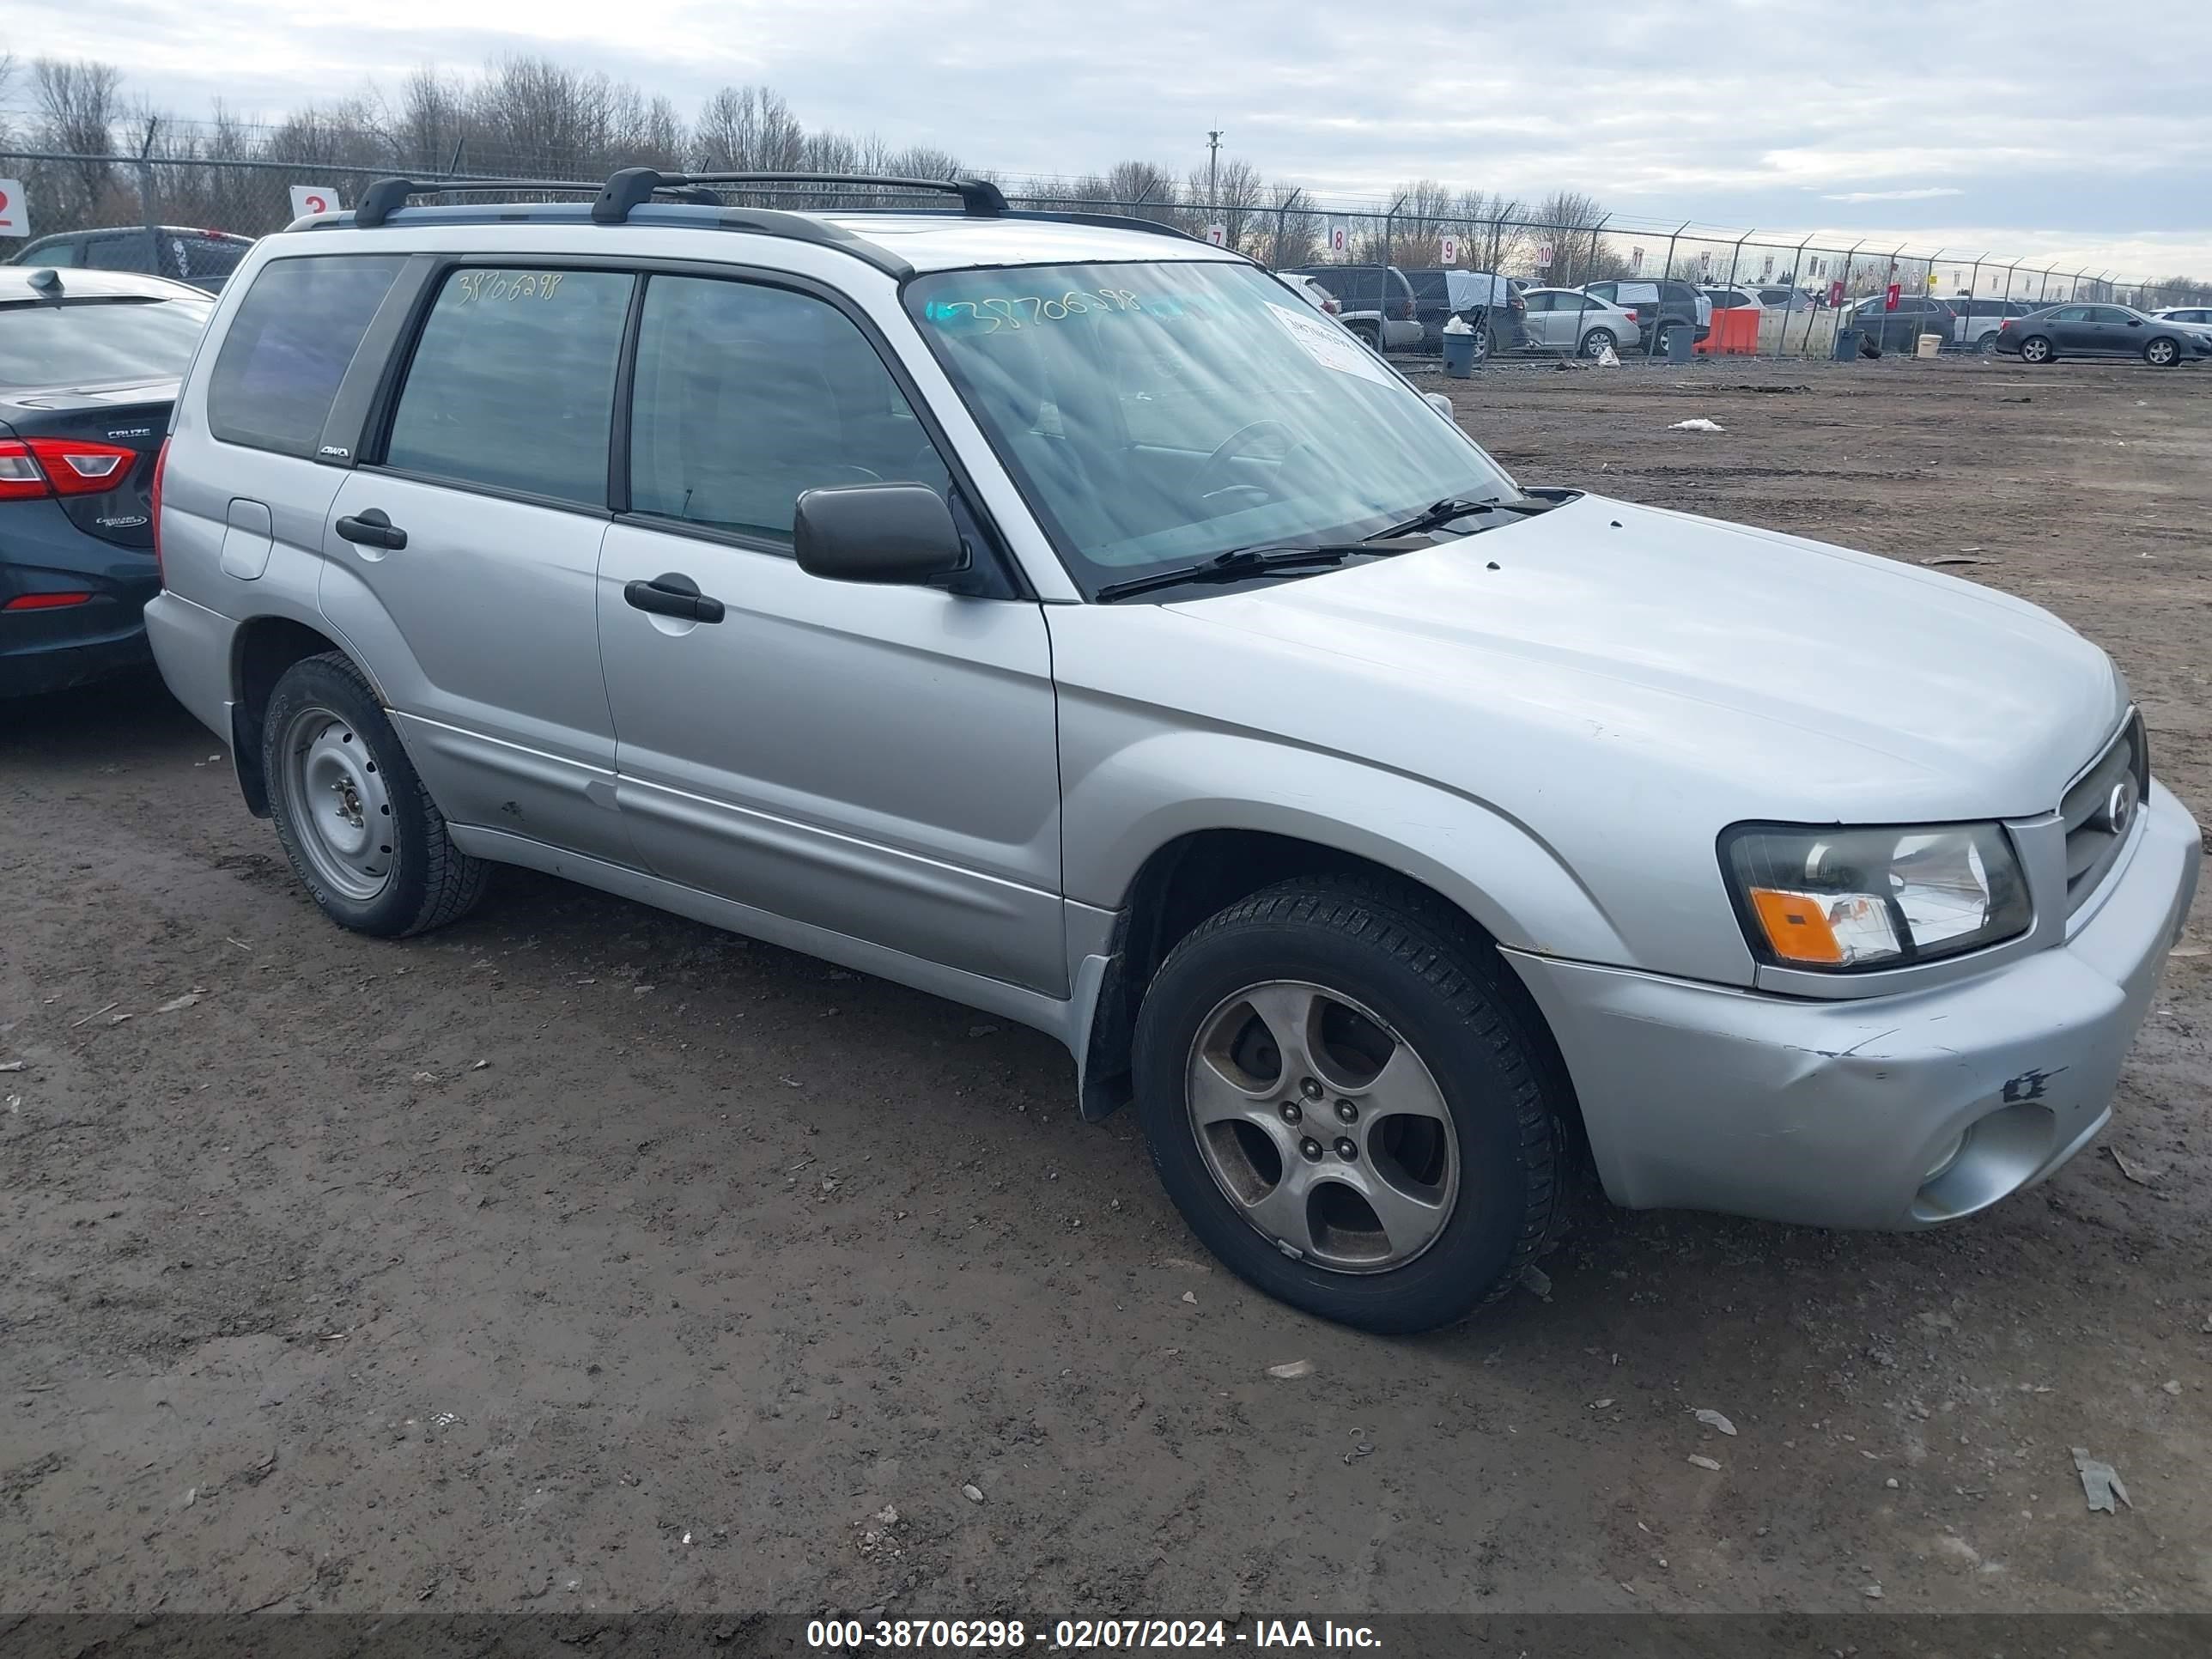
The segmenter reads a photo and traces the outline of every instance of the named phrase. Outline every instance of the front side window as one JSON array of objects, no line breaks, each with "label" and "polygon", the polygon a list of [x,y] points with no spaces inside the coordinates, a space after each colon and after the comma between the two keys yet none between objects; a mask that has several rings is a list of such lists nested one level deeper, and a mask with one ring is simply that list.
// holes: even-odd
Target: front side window
[{"label": "front side window", "polygon": [[1242,547],[1346,538],[1372,532],[1446,497],[1510,497],[1516,487],[1480,449],[1426,406],[1412,387],[1340,327],[1299,305],[1262,271],[1243,264],[1195,261],[956,270],[921,276],[906,285],[908,308],[1079,581],[1098,585]]},{"label": "front side window", "polygon": [[470,267],[449,273],[425,323],[392,417],[384,464],[397,469],[587,506],[605,504],[616,374],[634,280],[628,273],[528,268]]},{"label": "front side window", "polygon": [[798,496],[810,488],[916,481],[947,492],[948,471],[902,391],[858,326],[833,306],[802,293],[736,281],[655,276],[649,281],[642,312],[631,411],[631,510],[789,546]]},{"label": "front side window", "polygon": [[210,430],[219,440],[307,458],[315,454],[325,420],[358,345],[404,262],[401,255],[319,256],[275,258],[262,267],[224,336],[210,380],[206,403]]}]

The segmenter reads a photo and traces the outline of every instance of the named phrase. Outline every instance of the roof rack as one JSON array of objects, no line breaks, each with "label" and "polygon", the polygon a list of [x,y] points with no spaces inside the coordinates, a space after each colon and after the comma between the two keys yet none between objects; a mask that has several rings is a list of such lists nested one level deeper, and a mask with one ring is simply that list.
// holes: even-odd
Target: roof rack
[{"label": "roof rack", "polygon": [[[379,228],[411,197],[463,191],[514,192],[552,191],[599,194],[604,187],[601,184],[579,181],[534,180],[494,177],[450,177],[424,179],[392,176],[374,180],[362,194],[351,221],[355,228]],[[711,192],[669,183],[646,191],[647,197],[661,189],[684,199],[709,205],[719,205],[719,198]]]},{"label": "roof rack", "polygon": [[957,195],[967,215],[994,217],[1008,212],[1007,201],[996,185],[980,179],[935,179],[883,175],[747,171],[744,172],[663,173],[650,167],[620,169],[608,179],[591,211],[596,223],[622,223],[632,210],[657,192],[720,185],[867,185],[906,191]]}]

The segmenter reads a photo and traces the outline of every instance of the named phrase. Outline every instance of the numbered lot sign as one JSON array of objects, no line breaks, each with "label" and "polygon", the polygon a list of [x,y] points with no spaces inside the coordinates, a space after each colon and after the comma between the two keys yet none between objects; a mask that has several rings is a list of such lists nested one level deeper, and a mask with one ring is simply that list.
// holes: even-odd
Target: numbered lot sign
[{"label": "numbered lot sign", "polygon": [[1460,253],[1459,239],[1454,235],[1447,234],[1441,237],[1439,246],[1441,263],[1447,267],[1458,264]]},{"label": "numbered lot sign", "polygon": [[14,179],[0,179],[0,238],[27,238],[30,234],[26,192],[21,181]]},{"label": "numbered lot sign", "polygon": [[292,185],[289,191],[291,210],[295,218],[337,211],[340,204],[337,193],[334,187],[325,185]]}]

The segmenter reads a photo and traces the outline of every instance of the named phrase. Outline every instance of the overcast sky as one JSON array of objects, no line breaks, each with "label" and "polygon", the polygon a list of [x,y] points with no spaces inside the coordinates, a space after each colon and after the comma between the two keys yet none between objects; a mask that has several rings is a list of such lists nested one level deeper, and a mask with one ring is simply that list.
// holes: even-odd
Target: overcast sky
[{"label": "overcast sky", "polygon": [[1733,0],[1363,5],[1343,0],[657,0],[457,7],[447,0],[330,0],[311,9],[276,0],[106,0],[96,8],[0,0],[0,51],[107,58],[126,70],[130,91],[191,116],[220,95],[240,114],[271,118],[305,99],[391,89],[422,63],[466,70],[504,52],[537,52],[668,94],[688,118],[718,85],[759,82],[782,92],[802,122],[935,144],[1006,173],[1073,173],[1137,157],[1185,169],[1204,162],[1206,129],[1268,175],[1346,196],[1377,196],[1415,176],[1534,198],[1559,186],[1585,190],[1623,214],[1765,230],[1825,232],[2115,268],[2128,276],[2212,273],[2212,63],[2202,30],[2175,17],[2166,51],[2154,26],[2057,0],[1855,0],[1839,7]]}]

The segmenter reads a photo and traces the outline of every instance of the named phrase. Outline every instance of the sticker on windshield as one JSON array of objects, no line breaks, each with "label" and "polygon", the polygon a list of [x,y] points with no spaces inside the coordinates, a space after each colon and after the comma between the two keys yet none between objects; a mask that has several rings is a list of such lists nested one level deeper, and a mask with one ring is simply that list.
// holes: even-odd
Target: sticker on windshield
[{"label": "sticker on windshield", "polygon": [[1317,362],[1326,368],[1386,385],[1393,384],[1393,375],[1363,345],[1337,325],[1310,313],[1302,316],[1297,311],[1271,302],[1264,302],[1278,324]]}]

